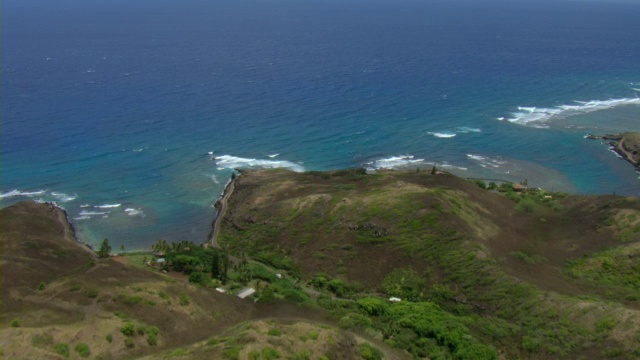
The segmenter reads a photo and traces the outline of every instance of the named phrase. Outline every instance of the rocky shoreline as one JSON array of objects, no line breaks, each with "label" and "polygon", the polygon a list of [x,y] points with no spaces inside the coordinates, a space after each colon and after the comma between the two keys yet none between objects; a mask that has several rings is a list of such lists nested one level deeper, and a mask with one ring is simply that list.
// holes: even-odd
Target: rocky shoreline
[{"label": "rocky shoreline", "polygon": [[623,159],[630,163],[640,172],[640,132],[628,132],[619,134],[595,135],[589,134],[585,136],[585,138],[595,140],[605,140],[610,145],[610,149],[620,156]]}]

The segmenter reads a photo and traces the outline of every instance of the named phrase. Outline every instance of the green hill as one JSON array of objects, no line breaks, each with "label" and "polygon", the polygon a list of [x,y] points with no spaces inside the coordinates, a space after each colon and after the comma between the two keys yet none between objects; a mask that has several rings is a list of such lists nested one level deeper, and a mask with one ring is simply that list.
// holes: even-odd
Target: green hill
[{"label": "green hill", "polygon": [[[216,241],[217,249],[201,247],[188,242],[172,246],[161,242],[153,247],[164,252],[166,273],[141,265],[149,254],[99,260],[76,241],[62,211],[47,204],[20,203],[0,211],[2,230],[2,311],[0,315],[0,347],[5,358],[88,358],[353,359],[473,359],[638,358],[640,326],[640,201],[636,198],[566,195],[533,189],[468,181],[446,173],[390,172],[371,174],[358,170],[297,173],[281,170],[243,172],[234,181]],[[250,300],[216,292],[217,285],[232,293],[249,286],[258,290]]]}]

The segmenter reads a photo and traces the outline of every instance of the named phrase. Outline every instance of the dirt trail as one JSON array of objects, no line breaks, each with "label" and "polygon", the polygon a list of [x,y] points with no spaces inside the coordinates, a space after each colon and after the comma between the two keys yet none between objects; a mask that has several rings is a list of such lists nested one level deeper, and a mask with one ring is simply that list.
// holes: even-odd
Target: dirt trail
[{"label": "dirt trail", "polygon": [[217,241],[222,221],[225,215],[227,209],[228,201],[234,190],[235,186],[235,182],[236,178],[234,176],[231,180],[225,189],[223,196],[219,201],[220,207],[216,218],[213,226],[213,230],[210,238],[208,242],[209,246],[216,248],[221,248]]}]

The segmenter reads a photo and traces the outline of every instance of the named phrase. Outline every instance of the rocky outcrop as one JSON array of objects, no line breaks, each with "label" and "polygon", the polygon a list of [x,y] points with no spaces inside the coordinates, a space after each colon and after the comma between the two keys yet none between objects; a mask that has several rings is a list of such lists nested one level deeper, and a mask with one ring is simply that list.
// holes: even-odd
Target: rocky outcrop
[{"label": "rocky outcrop", "polygon": [[628,133],[616,134],[611,134],[599,136],[590,134],[584,137],[590,139],[596,139],[608,141],[608,143],[613,151],[617,153],[621,157],[633,165],[640,171],[640,132],[626,132]]}]

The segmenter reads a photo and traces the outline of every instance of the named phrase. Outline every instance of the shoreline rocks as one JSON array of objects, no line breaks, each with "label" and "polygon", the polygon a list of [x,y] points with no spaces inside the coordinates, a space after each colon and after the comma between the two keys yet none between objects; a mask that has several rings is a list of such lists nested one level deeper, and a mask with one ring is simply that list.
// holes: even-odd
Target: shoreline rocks
[{"label": "shoreline rocks", "polygon": [[630,163],[640,172],[640,132],[626,132],[628,133],[599,135],[587,134],[584,138],[594,140],[605,140],[611,146],[611,150],[618,154],[623,159]]}]

